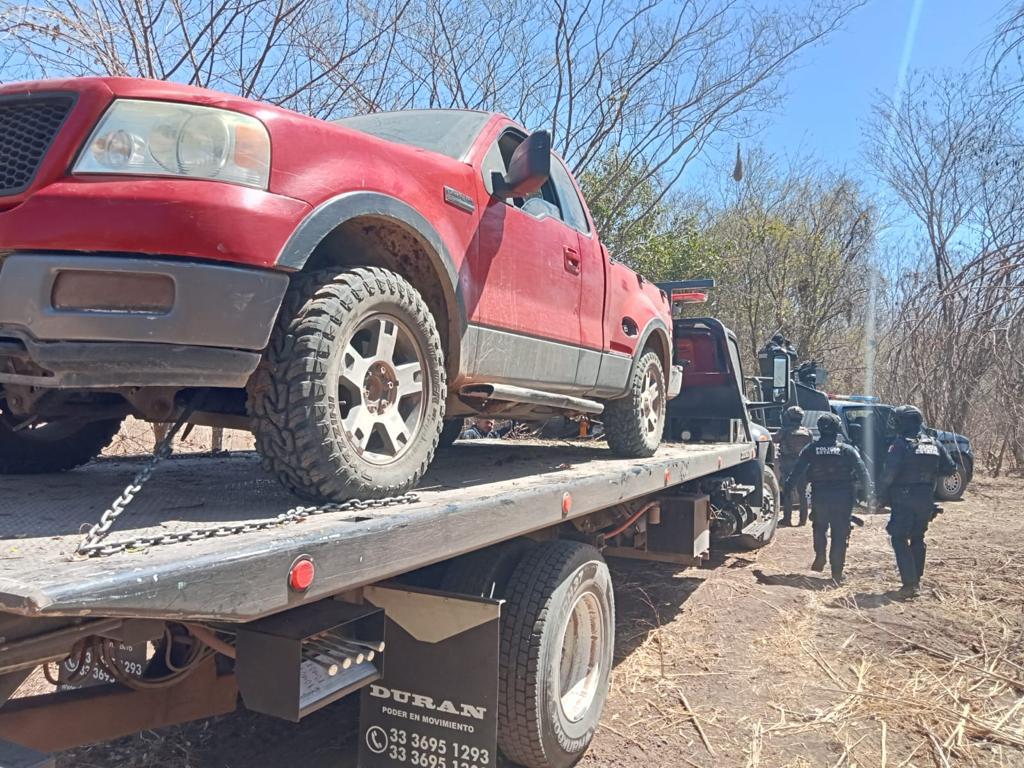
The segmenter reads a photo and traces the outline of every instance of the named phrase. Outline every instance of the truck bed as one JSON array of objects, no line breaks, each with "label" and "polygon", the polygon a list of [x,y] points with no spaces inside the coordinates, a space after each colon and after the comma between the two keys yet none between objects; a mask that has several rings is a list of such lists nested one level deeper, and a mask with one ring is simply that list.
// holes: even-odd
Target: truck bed
[{"label": "truck bed", "polygon": [[[0,477],[0,610],[25,615],[182,618],[245,621],[344,590],[375,582],[735,465],[754,457],[751,444],[663,445],[652,459],[616,459],[604,445],[509,441],[464,441],[439,454],[417,491],[420,500],[386,508],[323,514],[275,529],[173,544],[89,559],[74,555],[83,528],[94,523],[140,467],[139,459],[105,460],[63,475]],[[164,462],[112,529],[108,540],[271,518],[301,503],[261,470],[255,453],[235,453],[224,456],[176,457]],[[317,569],[315,584],[304,596],[290,592],[286,584],[289,567],[299,555],[313,556]],[[565,494],[572,500],[568,514],[562,513]]]}]

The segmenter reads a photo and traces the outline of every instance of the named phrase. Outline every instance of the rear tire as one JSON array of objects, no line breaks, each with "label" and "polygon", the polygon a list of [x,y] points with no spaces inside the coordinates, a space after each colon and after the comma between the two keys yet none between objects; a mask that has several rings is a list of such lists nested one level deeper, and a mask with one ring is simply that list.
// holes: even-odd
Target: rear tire
[{"label": "rear tire", "polygon": [[535,546],[521,559],[506,589],[506,604],[502,617],[498,741],[499,747],[508,759],[528,768],[567,768],[579,760],[595,734],[606,697],[614,643],[614,600],[609,572],[599,552],[589,545],[568,541],[552,541]]},{"label": "rear tire", "polygon": [[624,398],[608,401],[605,405],[603,421],[608,444],[613,452],[623,457],[640,458],[652,456],[660,444],[664,428],[667,398],[664,370],[659,357],[655,351],[647,351],[639,358],[630,382],[629,392]]},{"label": "rear tire", "polygon": [[88,463],[99,455],[111,442],[119,430],[122,422],[121,418],[107,419],[91,422],[77,426],[63,425],[59,422],[45,423],[38,426],[30,425],[18,431],[13,430],[14,417],[6,411],[6,403],[0,398],[0,474],[38,474],[64,472]]},{"label": "rear tire", "polygon": [[433,458],[441,428],[447,384],[440,341],[433,317],[417,291],[401,276],[381,268],[358,268],[340,272],[328,270],[295,276],[282,306],[269,346],[248,388],[248,411],[264,466],[295,494],[318,501],[341,501],[351,498],[377,498],[398,495],[415,485]]},{"label": "rear tire", "polygon": [[487,598],[498,599],[504,598],[506,589],[513,573],[527,551],[536,545],[532,540],[519,538],[515,539],[456,558],[449,565],[439,587],[442,591]]}]

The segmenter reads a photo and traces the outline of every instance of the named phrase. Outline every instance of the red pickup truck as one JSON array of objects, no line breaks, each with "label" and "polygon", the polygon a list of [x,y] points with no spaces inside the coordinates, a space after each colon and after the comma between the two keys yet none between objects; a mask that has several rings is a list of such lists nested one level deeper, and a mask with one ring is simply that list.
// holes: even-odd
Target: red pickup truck
[{"label": "red pickup truck", "polygon": [[461,417],[475,413],[534,420],[558,413],[602,414],[610,447],[623,455],[651,455],[661,439],[666,401],[678,393],[682,371],[672,366],[670,302],[656,287],[608,256],[577,185],[545,132],[530,133],[498,113],[444,110],[383,113],[327,122],[248,100],[182,85],[136,79],[86,78],[5,85],[0,90],[0,472],[62,471],[86,462],[105,448],[128,413],[154,422],[171,421],[187,403],[193,423],[251,428],[266,464],[292,491],[314,499],[389,496],[415,485],[440,443],[454,441]]}]

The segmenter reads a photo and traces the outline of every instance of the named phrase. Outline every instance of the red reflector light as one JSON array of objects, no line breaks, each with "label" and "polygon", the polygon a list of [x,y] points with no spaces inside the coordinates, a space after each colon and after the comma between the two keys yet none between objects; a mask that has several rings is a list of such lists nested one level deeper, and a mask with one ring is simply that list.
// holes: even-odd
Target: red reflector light
[{"label": "red reflector light", "polygon": [[707,293],[701,292],[673,291],[671,298],[673,302],[679,302],[702,303],[707,300]]},{"label": "red reflector light", "polygon": [[314,581],[315,575],[315,566],[312,560],[306,557],[303,557],[296,560],[290,568],[288,581],[291,588],[296,591],[301,592],[308,590]]}]

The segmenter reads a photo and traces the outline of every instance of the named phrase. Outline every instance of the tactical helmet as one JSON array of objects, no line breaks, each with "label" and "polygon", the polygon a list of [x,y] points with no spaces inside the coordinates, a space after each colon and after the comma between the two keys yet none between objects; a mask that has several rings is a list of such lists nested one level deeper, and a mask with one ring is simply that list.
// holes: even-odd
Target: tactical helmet
[{"label": "tactical helmet", "polygon": [[923,425],[923,415],[919,409],[910,405],[905,405],[897,408],[895,412],[898,419],[900,433],[904,435],[915,435],[919,433]]},{"label": "tactical helmet", "polygon": [[837,436],[840,430],[841,424],[839,417],[831,413],[826,413],[819,417],[817,421],[817,427],[819,432],[822,437],[833,437]]},{"label": "tactical helmet", "polygon": [[801,424],[804,416],[804,410],[798,406],[791,406],[784,411],[783,418],[783,423],[787,425],[798,426]]}]

